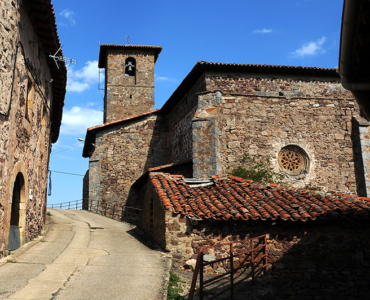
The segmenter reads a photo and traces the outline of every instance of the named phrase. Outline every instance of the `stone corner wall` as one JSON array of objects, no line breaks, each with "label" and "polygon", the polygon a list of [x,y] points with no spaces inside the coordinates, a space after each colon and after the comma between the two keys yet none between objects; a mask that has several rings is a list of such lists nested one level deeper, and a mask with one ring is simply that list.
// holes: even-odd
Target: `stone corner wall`
[{"label": "stone corner wall", "polygon": [[124,204],[139,207],[141,204],[139,191],[133,188],[132,185],[140,176],[150,168],[167,163],[168,154],[165,142],[166,136],[166,132],[162,130],[162,117],[156,114],[152,114],[135,120],[123,122],[112,128],[102,129],[96,133],[95,143],[96,147],[90,159],[89,176],[89,201],[98,200],[112,204]]},{"label": "stone corner wall", "polygon": [[205,90],[205,85],[204,76],[200,76],[198,80],[177,103],[166,116],[166,125],[168,129],[168,145],[170,152],[170,162],[175,163],[192,159],[193,157],[193,149],[192,142],[193,144],[192,131],[192,120],[196,113],[198,105],[198,93]]},{"label": "stone corner wall", "polygon": [[221,132],[217,122],[219,111],[217,107],[221,100],[221,94],[219,91],[215,93],[203,93],[198,95],[198,107],[195,115],[192,121],[193,155],[193,178],[208,178],[214,175],[219,175],[221,170],[220,151],[220,140]]},{"label": "stone corner wall", "polygon": [[[50,151],[50,110],[52,98],[49,81],[51,77],[46,57],[40,59],[38,51],[39,47],[38,42],[30,43],[28,41],[38,41],[38,37],[30,21],[26,7],[19,1],[1,1],[0,6],[0,13],[2,21],[0,25],[0,39],[2,46],[0,53],[0,120],[0,257],[7,249],[13,197],[13,189],[18,173],[23,180],[20,189],[19,220],[21,245],[39,233],[43,228],[47,194],[47,176]],[[17,46],[18,42],[22,43],[24,52]],[[30,91],[28,96],[26,90]]]}]

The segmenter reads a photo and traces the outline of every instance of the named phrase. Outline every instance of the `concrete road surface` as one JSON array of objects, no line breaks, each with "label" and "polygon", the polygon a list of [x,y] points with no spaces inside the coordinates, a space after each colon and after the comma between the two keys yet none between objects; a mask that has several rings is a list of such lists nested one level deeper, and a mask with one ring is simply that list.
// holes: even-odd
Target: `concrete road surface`
[{"label": "concrete road surface", "polygon": [[85,211],[49,209],[53,216],[49,217],[47,234],[19,249],[12,255],[0,260],[0,299],[17,299],[21,300],[32,299],[90,299],[122,299],[127,300],[146,299],[166,299],[166,283],[171,262],[167,256],[159,251],[142,233],[129,224],[116,221]]}]

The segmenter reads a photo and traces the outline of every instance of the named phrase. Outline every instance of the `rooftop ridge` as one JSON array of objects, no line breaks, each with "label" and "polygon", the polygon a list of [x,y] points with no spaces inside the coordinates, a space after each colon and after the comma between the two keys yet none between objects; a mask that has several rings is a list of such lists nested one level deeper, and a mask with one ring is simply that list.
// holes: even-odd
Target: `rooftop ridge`
[{"label": "rooftop ridge", "polygon": [[98,125],[91,127],[90,127],[86,130],[89,131],[96,129],[105,127],[111,125],[119,123],[126,121],[135,119],[136,118],[144,116],[160,111],[160,109],[154,109],[156,110],[151,110],[138,115],[131,115],[131,116],[116,120],[104,123],[105,124]]}]

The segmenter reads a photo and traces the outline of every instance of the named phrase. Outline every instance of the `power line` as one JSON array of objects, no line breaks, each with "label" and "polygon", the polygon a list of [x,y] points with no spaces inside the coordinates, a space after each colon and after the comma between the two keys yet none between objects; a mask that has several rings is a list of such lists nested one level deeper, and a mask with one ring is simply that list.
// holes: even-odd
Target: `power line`
[{"label": "power line", "polygon": [[68,173],[59,171],[50,170],[48,170],[52,172],[59,173],[69,175],[82,176],[86,176],[84,175],[72,173]]},{"label": "power line", "polygon": [[79,142],[74,145],[65,149],[55,152],[51,152],[51,154],[55,154],[59,153],[72,149],[76,147],[81,143]]}]

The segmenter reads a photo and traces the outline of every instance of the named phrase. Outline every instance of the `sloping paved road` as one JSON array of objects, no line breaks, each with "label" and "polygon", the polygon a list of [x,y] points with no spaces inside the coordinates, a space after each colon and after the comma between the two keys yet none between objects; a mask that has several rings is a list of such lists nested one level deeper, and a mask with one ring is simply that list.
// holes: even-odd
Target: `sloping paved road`
[{"label": "sloping paved road", "polygon": [[145,237],[128,224],[115,221],[86,211],[60,210],[50,210],[53,215],[50,219],[48,233],[37,243],[25,250],[21,249],[12,257],[2,258],[3,264],[0,268],[0,299],[69,299],[100,299],[121,299],[125,300],[148,299],[164,299],[165,293],[165,282],[168,278],[168,273],[170,262],[166,255],[157,250],[153,250],[150,242],[145,241]]}]

